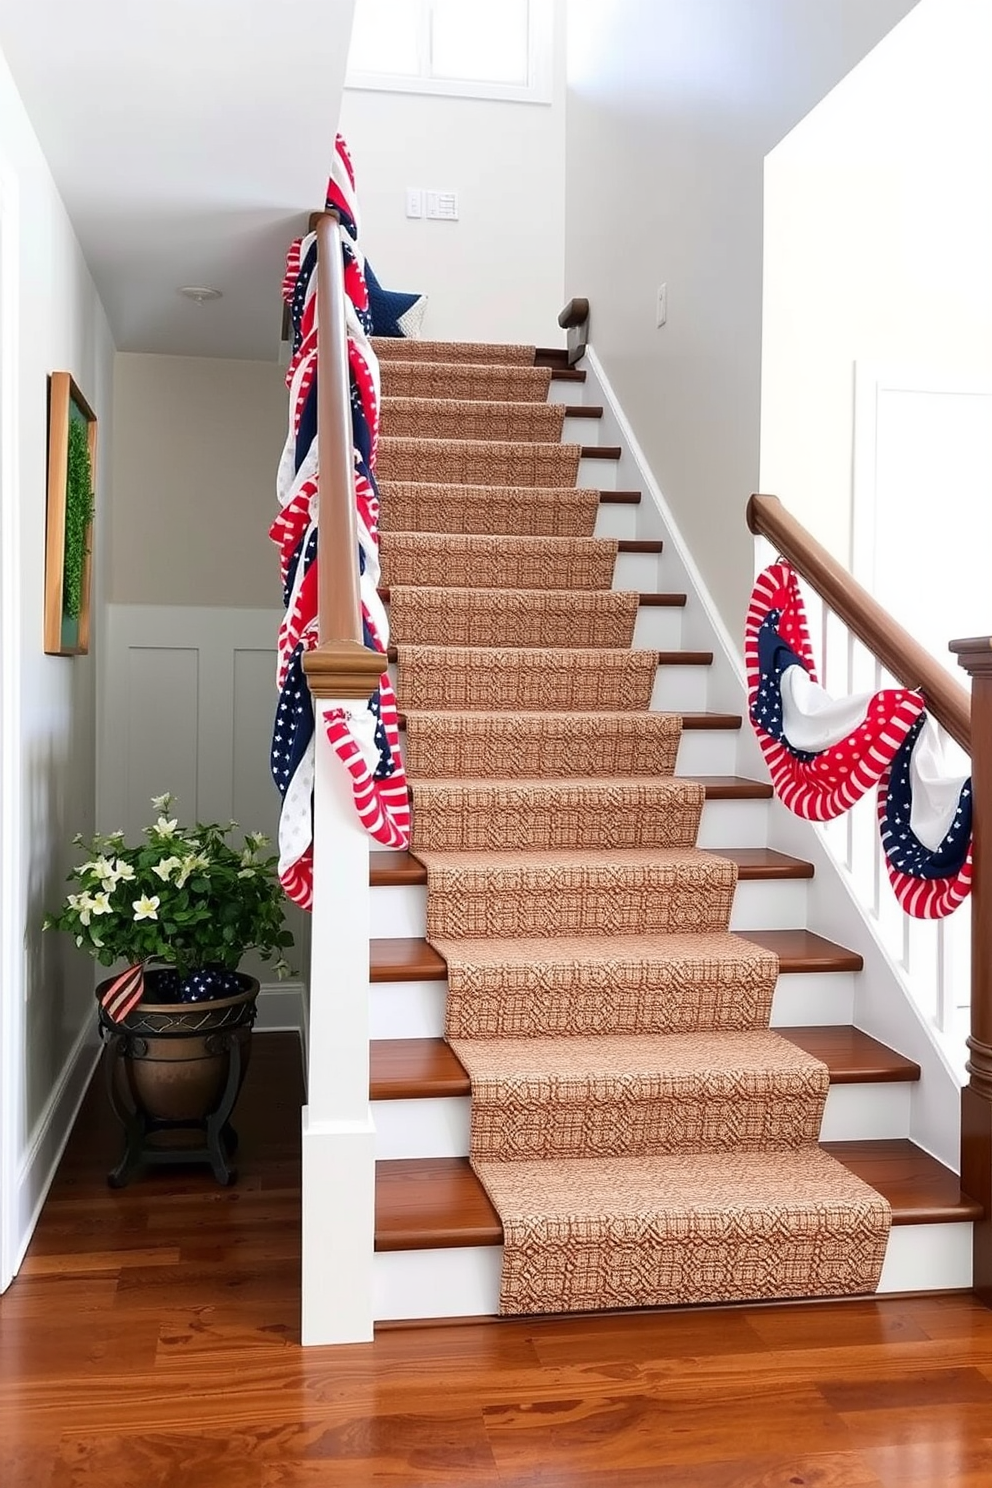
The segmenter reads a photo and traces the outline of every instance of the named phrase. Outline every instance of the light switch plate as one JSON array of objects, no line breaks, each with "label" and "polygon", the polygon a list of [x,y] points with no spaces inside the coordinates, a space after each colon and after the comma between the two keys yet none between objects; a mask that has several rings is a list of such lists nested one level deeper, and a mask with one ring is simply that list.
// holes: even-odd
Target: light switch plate
[{"label": "light switch plate", "polygon": [[456,191],[450,190],[428,190],[426,194],[427,200],[427,214],[428,219],[453,221],[458,219],[458,195]]},{"label": "light switch plate", "polygon": [[406,189],[406,218],[422,218],[424,213],[424,193],[422,188],[407,188]]}]

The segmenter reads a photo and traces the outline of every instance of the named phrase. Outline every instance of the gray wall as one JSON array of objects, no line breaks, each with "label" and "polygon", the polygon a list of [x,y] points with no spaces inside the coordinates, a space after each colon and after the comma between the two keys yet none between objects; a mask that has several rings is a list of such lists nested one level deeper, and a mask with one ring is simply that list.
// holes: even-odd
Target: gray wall
[{"label": "gray wall", "polygon": [[275,472],[287,433],[288,404],[284,369],[274,363],[218,358],[119,353],[114,366],[115,429],[107,597],[111,603],[192,606],[278,607],[281,599],[277,551],[267,534],[276,513]]},{"label": "gray wall", "polygon": [[[740,634],[752,570],[751,543],[743,521],[744,504],[758,480],[762,278],[762,183],[764,155],[913,7],[913,0],[618,0],[570,0],[567,123],[566,297],[583,294],[592,301],[591,340],[732,633]],[[655,326],[656,292],[662,282],[668,285],[668,322],[663,329]]]}]

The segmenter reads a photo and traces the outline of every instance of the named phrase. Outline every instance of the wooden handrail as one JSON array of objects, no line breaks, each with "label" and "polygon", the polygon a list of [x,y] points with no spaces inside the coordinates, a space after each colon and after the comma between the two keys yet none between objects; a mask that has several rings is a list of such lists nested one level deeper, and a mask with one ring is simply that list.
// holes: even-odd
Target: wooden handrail
[{"label": "wooden handrail", "polygon": [[747,523],[751,532],[767,538],[783,557],[811,585],[829,607],[903,686],[920,690],[926,698],[928,710],[965,751],[971,754],[971,700],[968,694],[920,644],[912,638],[784,507],[776,496],[755,494],[748,500]]},{"label": "wooden handrail", "polygon": [[318,538],[318,644],[347,641],[363,643],[359,594],[358,544],[354,492],[353,441],[347,344],[347,326],[340,222],[336,214],[327,211],[317,217],[317,291],[318,389],[317,393],[319,490]]}]

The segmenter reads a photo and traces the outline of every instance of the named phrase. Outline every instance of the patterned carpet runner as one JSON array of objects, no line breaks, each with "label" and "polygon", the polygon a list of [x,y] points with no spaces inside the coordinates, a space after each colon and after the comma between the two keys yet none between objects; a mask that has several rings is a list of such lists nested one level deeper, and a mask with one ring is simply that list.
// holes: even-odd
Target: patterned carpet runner
[{"label": "patterned carpet runner", "polygon": [[577,488],[579,447],[560,445],[562,407],[546,404],[548,370],[533,367],[533,348],[397,341],[376,343],[382,364],[382,553],[413,802],[412,849],[428,869],[427,936],[449,966],[446,1035],[472,1080],[471,1159],[504,1224],[501,1311],[528,1313],[867,1292],[877,1285],[891,1220],[886,1202],[816,1145],[829,1081],[825,1066],[767,1028],[778,968],[774,955],[728,932],[736,879],[734,862],[696,847],[704,789],[674,775],[682,720],[650,710],[658,653],[632,648],[639,596],[612,589],[617,543],[592,538],[599,492]]}]

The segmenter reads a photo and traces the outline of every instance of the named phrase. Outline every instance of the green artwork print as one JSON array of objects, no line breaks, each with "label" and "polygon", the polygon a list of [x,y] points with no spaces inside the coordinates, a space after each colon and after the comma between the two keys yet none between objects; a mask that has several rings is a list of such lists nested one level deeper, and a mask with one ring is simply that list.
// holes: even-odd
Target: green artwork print
[{"label": "green artwork print", "polygon": [[88,424],[85,416],[74,402],[70,402],[69,411],[63,588],[62,640],[65,645],[74,647],[78,643],[80,614],[82,610],[84,569],[88,550],[87,540],[94,511],[92,472],[88,441]]}]

